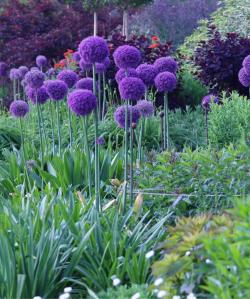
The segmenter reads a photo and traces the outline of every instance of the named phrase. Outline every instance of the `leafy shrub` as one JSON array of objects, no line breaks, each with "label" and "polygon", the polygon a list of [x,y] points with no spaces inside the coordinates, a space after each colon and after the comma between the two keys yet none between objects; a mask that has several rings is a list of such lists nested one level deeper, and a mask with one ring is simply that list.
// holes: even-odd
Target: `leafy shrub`
[{"label": "leafy shrub", "polygon": [[209,114],[209,139],[212,144],[218,147],[222,147],[231,143],[235,144],[241,139],[249,141],[250,139],[249,128],[250,130],[250,102],[246,97],[240,96],[234,91],[228,99],[225,93],[223,94],[222,103],[224,105],[213,105],[210,113]]}]

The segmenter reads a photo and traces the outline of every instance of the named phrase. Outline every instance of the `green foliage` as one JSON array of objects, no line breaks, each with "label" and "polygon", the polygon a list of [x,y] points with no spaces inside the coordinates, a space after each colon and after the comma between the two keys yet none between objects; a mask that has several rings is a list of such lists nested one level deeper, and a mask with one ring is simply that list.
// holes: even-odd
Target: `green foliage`
[{"label": "green foliage", "polygon": [[149,3],[153,1],[151,0],[113,0],[114,4],[115,4],[123,8],[124,9],[135,7],[140,7],[140,6],[149,4]]},{"label": "green foliage", "polygon": [[89,11],[97,11],[106,5],[107,5],[111,2],[113,1],[105,0],[82,0],[84,9],[85,9]]},{"label": "green foliage", "polygon": [[236,144],[241,139],[248,141],[250,140],[250,102],[246,97],[240,96],[235,91],[229,97],[224,93],[222,96],[222,105],[212,105],[211,110],[209,114],[209,141],[214,145],[218,147],[222,147],[231,143]]}]

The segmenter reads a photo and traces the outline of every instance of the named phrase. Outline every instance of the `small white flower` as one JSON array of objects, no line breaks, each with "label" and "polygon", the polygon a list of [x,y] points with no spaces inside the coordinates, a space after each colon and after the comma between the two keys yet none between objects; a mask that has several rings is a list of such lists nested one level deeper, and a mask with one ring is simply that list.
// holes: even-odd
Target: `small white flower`
[{"label": "small white flower", "polygon": [[34,299],[41,299],[43,298],[39,296],[35,296],[35,297],[32,298]]},{"label": "small white flower", "polygon": [[60,294],[59,299],[69,299],[70,298],[70,294],[69,293],[65,293],[61,295]]},{"label": "small white flower", "polygon": [[188,250],[185,254],[185,256],[190,256],[191,252],[189,251]]},{"label": "small white flower", "polygon": [[139,299],[141,297],[139,292],[135,293],[131,298],[132,299]]},{"label": "small white flower", "polygon": [[68,287],[64,288],[64,293],[71,293],[72,291],[72,287]]},{"label": "small white flower", "polygon": [[205,262],[207,264],[212,264],[212,261],[210,259],[206,259]]},{"label": "small white flower", "polygon": [[147,252],[145,256],[148,260],[149,259],[154,256],[155,252],[152,250],[148,252]]},{"label": "small white flower", "polygon": [[115,275],[114,275],[110,277],[112,278],[111,279],[113,280],[118,277]]},{"label": "small white flower", "polygon": [[157,278],[154,283],[155,286],[159,286],[160,285],[164,282],[163,278],[159,277],[161,278]]},{"label": "small white flower", "polygon": [[192,293],[190,293],[187,297],[187,299],[197,299],[195,295]]},{"label": "small white flower", "polygon": [[113,278],[113,286],[118,286],[121,282],[119,278],[115,278],[114,280]]},{"label": "small white flower", "polygon": [[174,295],[172,299],[180,299],[182,298],[178,295]]},{"label": "small white flower", "polygon": [[162,298],[166,297],[167,293],[166,291],[162,290],[160,290],[157,295],[157,298]]}]

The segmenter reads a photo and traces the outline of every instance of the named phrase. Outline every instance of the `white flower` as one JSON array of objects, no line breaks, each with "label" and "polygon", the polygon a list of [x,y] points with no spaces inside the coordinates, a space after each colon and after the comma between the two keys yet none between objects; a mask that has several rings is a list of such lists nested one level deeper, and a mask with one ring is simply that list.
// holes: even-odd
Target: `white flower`
[{"label": "white flower", "polygon": [[64,288],[64,293],[71,293],[72,291],[72,287],[68,287]]},{"label": "white flower", "polygon": [[140,293],[138,292],[134,294],[131,298],[132,299],[139,299],[140,297]]},{"label": "white flower", "polygon": [[148,260],[149,259],[154,256],[155,252],[152,250],[148,252],[147,252],[145,256]]},{"label": "white flower", "polygon": [[60,294],[59,299],[69,299],[70,298],[70,294],[69,293],[65,293],[61,295]]},{"label": "white flower", "polygon": [[174,295],[172,299],[180,299],[182,298],[178,295]]},{"label": "white flower", "polygon": [[35,296],[35,297],[32,298],[34,299],[41,299],[43,298],[39,296]]},{"label": "white flower", "polygon": [[212,264],[212,261],[210,259],[206,259],[205,262],[207,264]]},{"label": "white flower", "polygon": [[192,293],[190,293],[187,297],[187,299],[197,299],[195,295]]},{"label": "white flower", "polygon": [[189,251],[188,250],[185,254],[185,256],[190,256],[191,252]]},{"label": "white flower", "polygon": [[154,283],[155,286],[158,286],[164,282],[163,278],[159,277],[161,278],[157,278]]},{"label": "white flower", "polygon": [[113,286],[118,286],[121,282],[119,278],[114,278],[113,281]]},{"label": "white flower", "polygon": [[158,298],[164,298],[167,294],[167,292],[163,290],[162,290],[158,292],[157,297]]}]

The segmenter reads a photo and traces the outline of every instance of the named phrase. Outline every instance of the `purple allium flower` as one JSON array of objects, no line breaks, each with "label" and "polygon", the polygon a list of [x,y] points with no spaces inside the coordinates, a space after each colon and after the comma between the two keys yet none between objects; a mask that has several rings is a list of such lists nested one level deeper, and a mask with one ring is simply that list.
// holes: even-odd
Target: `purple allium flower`
[{"label": "purple allium flower", "polygon": [[5,77],[7,75],[7,71],[8,67],[6,63],[4,62],[0,62],[0,77]]},{"label": "purple allium flower", "polygon": [[139,64],[141,61],[141,55],[140,51],[136,48],[132,46],[126,45],[122,46],[121,46],[116,49],[113,55],[115,63],[117,67],[125,69],[132,68],[136,68]]},{"label": "purple allium flower", "polygon": [[105,140],[104,137],[100,136],[102,137],[98,137],[96,141],[97,144],[100,145],[104,145],[105,144]]},{"label": "purple allium flower", "polygon": [[142,100],[138,101],[136,106],[139,110],[141,114],[141,116],[147,118],[147,117],[151,117],[153,115],[154,111],[154,106],[152,102],[145,100]]},{"label": "purple allium flower", "polygon": [[154,80],[157,74],[158,74],[156,68],[152,65],[148,64],[144,63],[146,64],[142,64],[137,67],[136,71],[138,74],[139,78],[143,81],[145,85],[149,87],[150,86],[154,85]]},{"label": "purple allium flower", "polygon": [[208,95],[204,96],[202,100],[202,103],[201,104],[203,109],[205,110],[209,110],[210,108],[211,102],[218,104],[219,102],[218,96],[217,98],[215,95],[211,94]]},{"label": "purple allium flower", "polygon": [[245,70],[245,71],[249,76],[250,74],[250,55],[249,55],[246,57],[245,58],[243,62],[243,66]]},{"label": "purple allium flower", "polygon": [[67,84],[68,88],[72,88],[76,83],[78,79],[78,76],[74,71],[70,70],[65,70],[61,71],[57,76],[57,79],[64,81]]},{"label": "purple allium flower", "polygon": [[69,94],[67,102],[68,102],[68,106],[71,110],[73,112],[77,115],[80,116],[85,116],[91,113],[97,106],[97,100],[94,94],[89,90],[87,90],[77,89]]},{"label": "purple allium flower", "polygon": [[240,70],[238,74],[238,77],[241,84],[245,87],[250,87],[250,75],[247,74],[245,70],[245,68],[244,68],[240,69]]},{"label": "purple allium flower", "polygon": [[64,81],[60,80],[49,80],[45,82],[46,91],[50,98],[51,99],[55,101],[63,100],[65,96],[66,96],[68,91],[68,87],[66,83]]},{"label": "purple allium flower", "polygon": [[107,43],[103,38],[96,36],[93,36],[86,38],[80,43],[79,48],[79,52],[83,60],[86,64],[90,64],[99,63],[103,62],[105,58],[109,55],[109,51]]},{"label": "purple allium flower", "polygon": [[36,64],[39,68],[46,67],[48,63],[47,59],[46,57],[42,55],[38,55],[36,58]]},{"label": "purple allium flower", "polygon": [[[124,129],[125,128],[125,124],[126,106],[124,105],[119,107],[118,107],[114,113],[114,118],[119,127]],[[132,123],[137,123],[139,120],[141,115],[139,109],[135,106],[128,105],[128,126],[129,128],[131,123],[130,119],[131,109],[132,111]]]},{"label": "purple allium flower", "polygon": [[10,72],[9,76],[12,81],[14,80],[18,80],[22,78],[21,75],[20,71],[16,68],[12,68],[10,71]]},{"label": "purple allium flower", "polygon": [[116,74],[115,77],[117,83],[119,84],[120,81],[126,77],[134,77],[138,78],[139,77],[137,72],[136,69],[132,68],[127,68],[129,69],[119,69]]},{"label": "purple allium flower", "polygon": [[73,53],[72,58],[75,62],[79,62],[81,59],[80,53],[77,51]]},{"label": "purple allium flower", "polygon": [[178,66],[176,62],[172,57],[168,56],[169,57],[164,57],[160,58],[155,61],[154,65],[158,73],[165,72],[170,72],[175,74],[177,70]]},{"label": "purple allium flower", "polygon": [[30,71],[39,71],[41,70],[37,67],[32,67],[31,66]]},{"label": "purple allium flower", "polygon": [[29,87],[34,88],[40,88],[43,84],[45,79],[45,75],[41,71],[37,70],[34,70],[27,72],[24,78],[26,82]]},{"label": "purple allium flower", "polygon": [[[79,89],[85,89],[89,90],[93,92],[93,79],[91,78],[82,78],[84,79],[80,79],[76,84],[76,88]],[[96,90],[98,89],[98,85],[96,83]]]},{"label": "purple allium flower", "polygon": [[21,118],[25,117],[25,116],[29,111],[29,107],[27,103],[25,101],[21,100],[15,100],[17,101],[13,101],[10,106],[10,112],[13,117],[17,118]]},{"label": "purple allium flower", "polygon": [[155,79],[155,85],[159,92],[170,92],[174,90],[176,88],[177,82],[176,78],[174,74],[170,72],[162,72],[157,75]]},{"label": "purple allium flower", "polygon": [[82,71],[91,71],[92,69],[92,64],[89,64],[85,63],[85,62],[82,58],[79,62],[79,65]]},{"label": "purple allium flower", "polygon": [[137,101],[141,99],[145,94],[146,90],[146,88],[143,82],[140,78],[130,77],[125,77],[119,84],[119,91],[122,99],[127,100]]},{"label": "purple allium flower", "polygon": [[46,76],[51,79],[52,77],[56,76],[56,70],[54,68],[50,68],[46,73]]},{"label": "purple allium flower", "polygon": [[110,65],[110,61],[109,57],[105,57],[107,58],[101,63],[96,63],[96,73],[105,73],[109,67]]},{"label": "purple allium flower", "polygon": [[24,78],[24,77],[29,70],[28,67],[24,66],[20,66],[18,69],[20,73],[22,78]]},{"label": "purple allium flower", "polygon": [[43,86],[37,89],[33,89],[28,86],[25,88],[25,92],[27,96],[31,101],[34,104],[38,103],[39,104],[44,104],[48,100],[49,96],[47,93],[45,86]]}]

